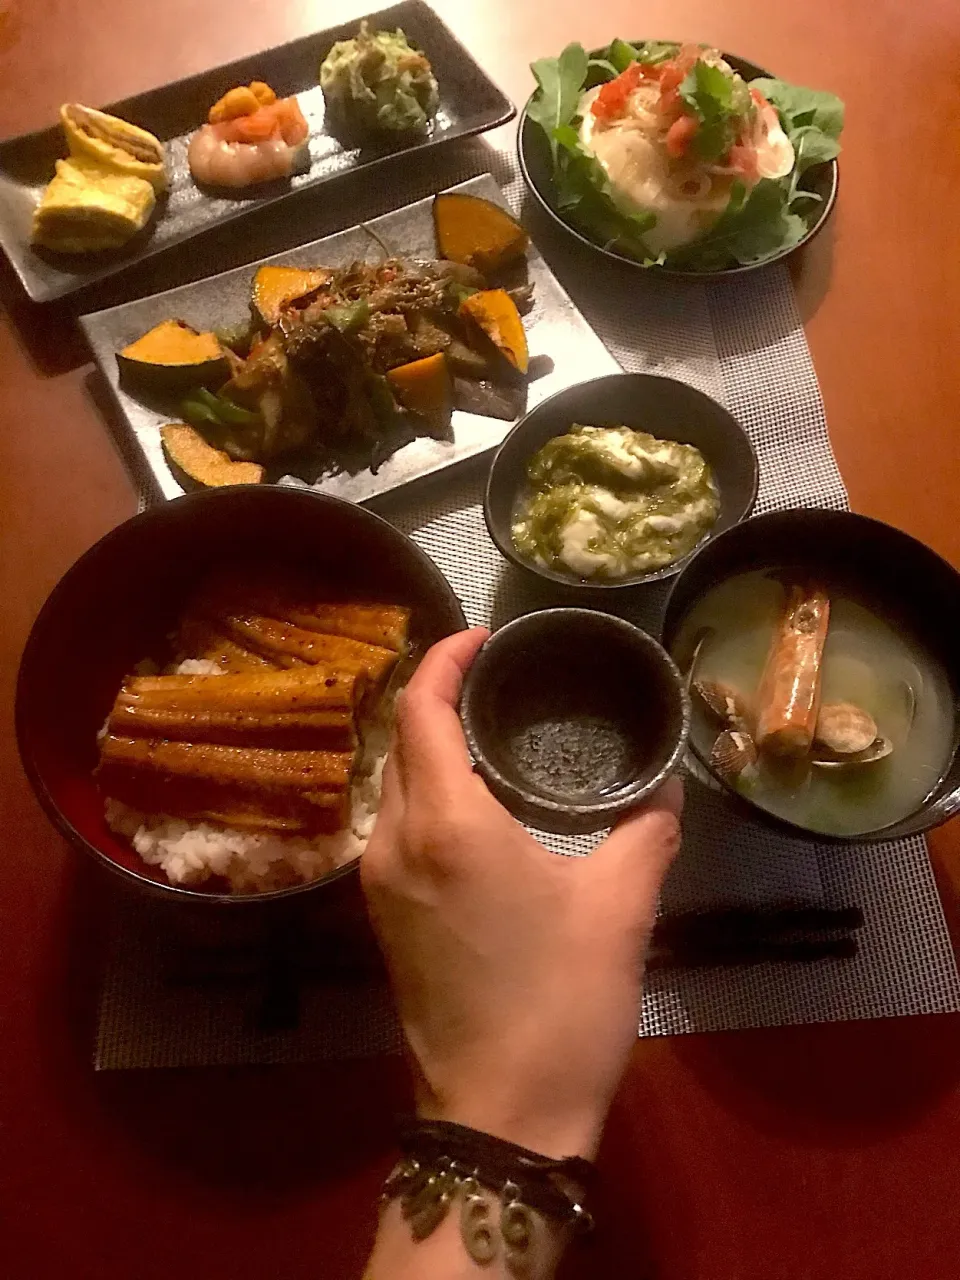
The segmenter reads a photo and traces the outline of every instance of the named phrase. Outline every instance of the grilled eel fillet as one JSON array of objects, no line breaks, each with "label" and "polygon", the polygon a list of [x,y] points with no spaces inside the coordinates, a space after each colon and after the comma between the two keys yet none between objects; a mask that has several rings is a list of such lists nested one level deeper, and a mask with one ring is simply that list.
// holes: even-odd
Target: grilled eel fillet
[{"label": "grilled eel fillet", "polygon": [[287,831],[332,832],[345,826],[349,802],[349,788],[357,753],[320,750],[282,750],[128,737],[110,733],[101,741],[101,759],[96,773],[105,793],[146,812],[165,813],[188,819],[212,818],[232,825],[265,826]]},{"label": "grilled eel fillet", "polygon": [[295,667],[304,662],[315,664],[319,663],[344,671],[359,671],[376,687],[382,687],[399,658],[398,652],[341,636],[325,634],[252,612],[238,612],[219,614],[212,620],[217,629],[235,643],[259,653],[286,668]]},{"label": "grilled eel fillet", "polygon": [[247,567],[240,571],[229,568],[210,577],[195,597],[199,611],[210,613],[251,613],[290,622],[304,629],[347,638],[402,654],[407,650],[411,610],[403,606],[373,602],[341,602],[322,599],[322,593],[306,576],[292,571],[278,572],[275,568],[261,569]]},{"label": "grilled eel fillet", "polygon": [[141,677],[127,679],[120,690],[108,720],[109,733],[122,737],[136,737],[292,749],[353,750],[356,746],[355,710],[366,681],[360,673],[339,671],[319,665],[287,671],[270,670],[239,674]]},{"label": "grilled eel fillet", "polygon": [[140,809],[258,829],[314,832],[339,830],[348,818],[350,776],[356,761],[356,711],[376,699],[407,646],[410,610],[395,605],[316,602],[317,591],[302,575],[245,570],[218,574],[204,584],[181,619],[178,638],[179,656],[214,660],[226,674],[215,676],[171,676],[131,678],[124,683],[110,716],[98,774],[105,792]]},{"label": "grilled eel fillet", "polygon": [[262,655],[244,647],[220,632],[210,620],[196,613],[187,613],[181,621],[177,636],[178,659],[197,658],[215,662],[226,672],[261,671],[279,670],[279,665]]},{"label": "grilled eel fillet", "polygon": [[256,606],[259,612],[292,623],[301,629],[350,639],[390,650],[396,654],[406,652],[410,611],[403,607],[372,604],[343,604],[333,603],[303,604],[287,601],[276,593],[273,598],[257,599]]}]

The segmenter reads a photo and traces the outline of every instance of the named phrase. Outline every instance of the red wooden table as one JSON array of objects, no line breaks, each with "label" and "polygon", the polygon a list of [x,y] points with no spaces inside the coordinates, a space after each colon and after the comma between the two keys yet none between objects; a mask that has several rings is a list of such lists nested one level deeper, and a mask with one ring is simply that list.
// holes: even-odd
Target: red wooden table
[{"label": "red wooden table", "polygon": [[[74,1280],[260,1280],[267,1276],[336,1279],[358,1275],[370,1236],[377,1183],[389,1158],[389,1119],[406,1088],[397,1064],[377,1062],[333,1067],[174,1071],[94,1076],[89,1063],[102,915],[97,883],[49,828],[25,785],[6,715],[0,733],[3,827],[0,951],[0,1276],[21,1280],[68,1275]],[[616,34],[695,37],[741,53],[794,80],[835,89],[849,105],[837,216],[796,270],[796,283],[838,458],[854,508],[899,524],[960,565],[960,456],[954,437],[960,414],[960,258],[956,210],[960,197],[960,13],[955,0],[853,0],[761,7],[744,0],[609,1],[591,7],[568,0],[448,0],[436,7],[517,102],[529,91],[528,61],[575,39],[598,45]],[[960,1016],[943,1016],[640,1042],[615,1111],[602,1159],[611,1187],[605,1233],[583,1275],[635,1277],[650,1263],[667,1280],[948,1280],[960,1274]],[[85,386],[84,353],[68,307],[32,308],[22,300],[5,268],[0,278],[7,313],[0,318],[0,677],[8,704],[22,641],[45,594],[80,552],[135,509],[135,494]],[[0,135],[9,136],[50,122],[61,100],[109,101],[319,28],[360,11],[356,4],[238,0],[225,12],[187,2],[0,0]],[[960,827],[955,823],[933,837],[934,862],[951,920],[960,921]]]}]

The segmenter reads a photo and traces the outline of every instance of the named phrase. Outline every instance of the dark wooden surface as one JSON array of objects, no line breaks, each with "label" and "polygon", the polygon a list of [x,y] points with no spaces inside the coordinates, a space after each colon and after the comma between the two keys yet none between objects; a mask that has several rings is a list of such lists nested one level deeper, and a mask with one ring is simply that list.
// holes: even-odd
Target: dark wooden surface
[{"label": "dark wooden surface", "polygon": [[[18,1280],[68,1275],[75,1280],[249,1280],[356,1276],[369,1241],[377,1182],[389,1158],[389,1118],[406,1088],[397,1064],[94,1075],[89,1064],[102,910],[98,886],[45,823],[20,771],[7,713],[0,739],[3,819],[0,966],[0,1274]],[[697,37],[737,51],[794,80],[837,90],[849,104],[839,212],[796,270],[796,282],[838,459],[855,508],[904,527],[959,565],[960,415],[960,255],[956,211],[960,190],[960,13],[954,0],[856,0],[759,7],[747,0],[653,0],[641,9],[623,0],[588,7],[569,0],[448,0],[436,7],[516,102],[529,92],[528,62],[576,37],[589,46],[619,35]],[[674,1038],[639,1044],[611,1124],[602,1160],[611,1187],[605,1232],[581,1275],[710,1280],[952,1280],[960,1266],[960,1016]],[[135,510],[135,496],[87,389],[85,359],[68,307],[30,308],[2,269],[0,333],[0,680],[9,707],[19,651],[34,614],[59,576],[89,544]],[[62,100],[109,101],[360,13],[357,4],[237,0],[227,12],[188,3],[0,0],[0,134],[8,136],[48,123]],[[952,922],[960,918],[960,830],[955,824],[933,837],[934,863]]]}]

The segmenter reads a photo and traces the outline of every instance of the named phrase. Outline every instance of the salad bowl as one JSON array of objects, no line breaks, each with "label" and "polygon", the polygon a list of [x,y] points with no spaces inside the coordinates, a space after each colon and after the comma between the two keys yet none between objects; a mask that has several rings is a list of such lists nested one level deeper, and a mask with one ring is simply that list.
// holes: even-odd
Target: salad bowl
[{"label": "salad bowl", "polygon": [[[643,255],[624,250],[615,240],[605,239],[578,214],[570,193],[559,191],[550,133],[543,120],[544,89],[535,90],[523,108],[518,129],[518,161],[527,189],[549,220],[562,232],[590,252],[615,263],[669,277],[693,278],[738,276],[784,260],[808,243],[823,229],[835,208],[839,187],[839,167],[835,157],[806,167],[796,182],[796,189],[803,211],[804,228],[788,221],[783,225],[794,228],[777,244],[777,234],[764,235],[766,249],[752,260],[717,263],[715,252],[697,261],[697,245],[686,246],[680,255],[644,260]],[[810,127],[808,122],[819,99],[838,111],[842,123],[842,104],[831,95],[784,86],[795,97],[796,114],[784,119],[795,146]],[[621,62],[611,65],[610,58],[618,46],[631,51],[636,48],[616,39],[608,48],[590,51],[586,84],[597,83],[595,76],[611,75]],[[770,73],[752,61],[724,51],[723,60],[748,83],[757,80],[769,81]],[[825,155],[840,150],[835,139],[821,135],[815,139]],[[562,69],[556,77],[558,100],[566,94],[569,111],[571,77],[564,91]],[[572,45],[557,59],[543,59],[542,63],[562,65]],[[558,101],[556,119],[562,119],[563,103]],[[581,165],[587,154],[581,150],[578,160]],[[542,64],[533,63],[534,74]]]}]

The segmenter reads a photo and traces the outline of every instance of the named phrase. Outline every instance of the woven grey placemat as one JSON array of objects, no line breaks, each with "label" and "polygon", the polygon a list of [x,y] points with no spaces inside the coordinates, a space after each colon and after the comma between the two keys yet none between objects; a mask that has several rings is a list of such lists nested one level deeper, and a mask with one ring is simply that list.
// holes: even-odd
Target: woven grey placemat
[{"label": "woven grey placemat", "polygon": [[[761,906],[787,902],[862,906],[866,918],[857,959],[800,965],[765,965],[717,970],[661,970],[649,976],[640,1034],[659,1034],[959,1010],[960,987],[953,953],[922,838],[864,847],[822,847],[784,837],[731,811],[722,798],[692,779],[688,785],[683,851],[665,886],[663,908],[672,911],[727,904]],[[585,261],[562,243],[547,243],[537,241],[574,300],[622,368],[677,376],[724,403],[749,431],[760,457],[759,511],[801,505],[846,508],[846,494],[831,451],[821,397],[786,269],[770,268],[746,279],[703,284],[658,280]],[[316,983],[304,986],[296,1029],[265,1032],[256,1024],[256,994],[243,984],[190,987],[165,980],[171,946],[145,911],[129,908],[118,914],[102,993],[96,1051],[97,1068],[305,1061],[379,1053],[398,1047],[398,1036],[387,993],[382,988]],[[409,496],[399,493],[377,507],[418,541],[440,565],[459,595],[470,622],[494,624],[553,600],[504,564],[487,536],[480,506],[480,472],[475,468]],[[389,189],[331,215],[339,225],[365,218],[486,170],[494,173],[517,208],[523,195],[512,158],[478,141],[461,148],[458,161],[438,157]],[[656,628],[665,591],[653,589],[625,613],[650,629]],[[544,837],[559,853],[586,853],[591,840]],[[335,228],[329,214],[303,227],[298,239],[308,241]]]}]

